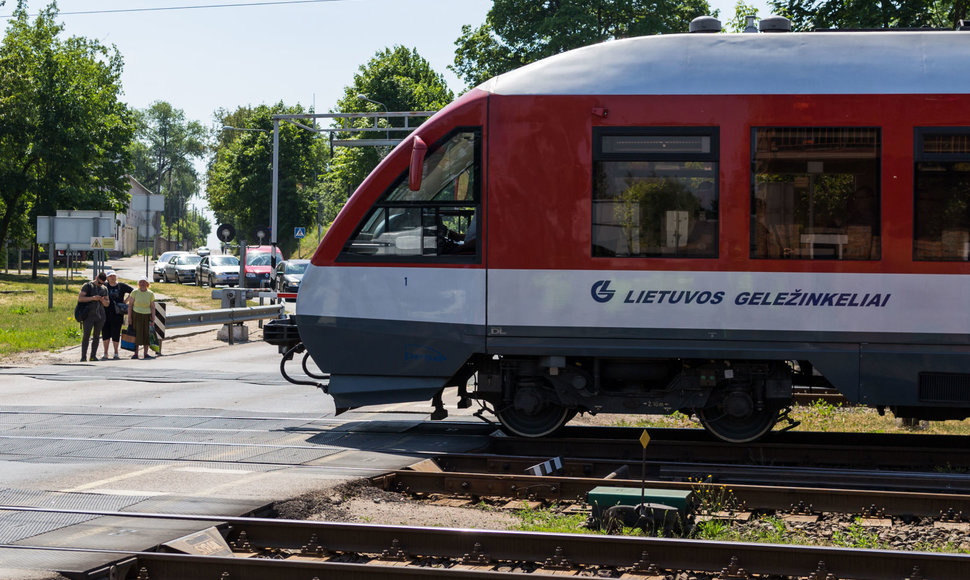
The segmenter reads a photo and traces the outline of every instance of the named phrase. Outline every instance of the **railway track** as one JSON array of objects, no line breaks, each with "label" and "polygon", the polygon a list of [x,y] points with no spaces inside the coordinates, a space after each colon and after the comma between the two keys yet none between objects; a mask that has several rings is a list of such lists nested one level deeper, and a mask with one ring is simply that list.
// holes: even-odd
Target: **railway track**
[{"label": "railway track", "polygon": [[[758,442],[742,444],[720,442],[700,429],[649,429],[650,440],[647,450],[647,458],[652,461],[710,463],[744,465],[784,465],[936,471],[953,467],[963,469],[970,464],[970,448],[965,437],[942,435],[791,432],[772,432]],[[591,457],[607,460],[640,460],[643,452],[639,439],[643,428],[574,426],[564,428],[554,437],[535,439],[493,436],[486,451],[497,455]]]},{"label": "railway track", "polygon": [[[544,462],[546,458],[500,457],[477,455],[449,455],[438,459],[432,464],[425,462],[414,469],[402,470],[371,478],[376,485],[386,490],[417,494],[438,494],[469,497],[495,497],[552,502],[584,501],[588,491],[600,486],[641,488],[641,480],[634,475],[637,471],[628,470],[618,477],[568,476],[590,460],[561,459],[564,475],[528,475],[524,473],[496,473],[491,468],[498,464],[503,468],[513,465],[528,466]],[[870,517],[927,517],[953,521],[957,514],[970,514],[970,495],[955,493],[936,493],[870,489],[854,489],[832,483],[827,487],[773,485],[726,484],[707,481],[677,481],[645,480],[645,487],[653,489],[676,490],[705,495],[721,494],[728,487],[734,502],[746,511],[785,513],[796,512],[832,512]],[[773,480],[769,470],[764,470],[765,481]]]},{"label": "railway track", "polygon": [[[642,537],[512,532],[482,530],[384,526],[322,522],[120,512],[100,512],[0,506],[0,510],[38,511],[113,517],[194,520],[216,528],[170,543],[166,546],[195,546],[190,553],[96,551],[112,561],[94,570],[68,573],[71,579],[158,580],[235,579],[276,580],[280,578],[405,579],[478,579],[505,576],[512,571],[538,578],[575,574],[651,578],[684,571],[720,578],[747,578],[749,574],[776,575],[784,577],[882,580],[960,578],[970,567],[970,555],[703,541]],[[3,550],[59,550],[92,551],[74,547],[6,545]]]},{"label": "railway track", "polygon": [[[721,463],[616,460],[593,458],[560,458],[561,468],[557,474],[569,477],[592,478],[615,477],[619,474],[628,474],[630,478],[669,481],[705,480],[711,483],[740,484],[759,484],[769,481],[773,484],[794,487],[850,487],[854,489],[913,491],[944,493],[970,493],[970,477],[964,473],[893,471],[866,469],[803,467],[779,465],[737,465]],[[441,471],[452,472],[490,473],[518,475],[526,473],[529,468],[549,459],[549,457],[482,454],[450,454],[433,459]]]}]

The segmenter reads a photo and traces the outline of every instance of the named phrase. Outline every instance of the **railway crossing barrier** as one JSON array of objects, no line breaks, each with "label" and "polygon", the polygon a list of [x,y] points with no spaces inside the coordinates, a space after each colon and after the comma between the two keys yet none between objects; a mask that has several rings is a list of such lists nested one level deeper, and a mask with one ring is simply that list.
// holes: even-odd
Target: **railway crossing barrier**
[{"label": "railway crossing barrier", "polygon": [[159,347],[158,354],[162,354],[162,346],[164,343],[166,324],[166,310],[167,306],[165,302],[157,301],[154,304],[155,308],[154,313],[154,329],[159,342]]},{"label": "railway crossing barrier", "polygon": [[281,299],[296,299],[297,293],[285,293],[260,289],[234,288],[228,288],[226,289],[212,289],[211,293],[212,299],[221,299],[223,308],[230,308],[236,306],[245,306],[246,301],[253,299],[269,299],[274,300]]},{"label": "railway crossing barrier", "polygon": [[247,307],[242,299],[242,306],[221,308],[212,310],[194,311],[183,313],[166,313],[165,303],[156,302],[155,317],[155,329],[160,341],[164,338],[167,329],[172,329],[222,324],[228,335],[228,343],[233,344],[236,333],[232,328],[242,322],[272,318],[279,318],[286,312],[283,304],[276,304]]}]

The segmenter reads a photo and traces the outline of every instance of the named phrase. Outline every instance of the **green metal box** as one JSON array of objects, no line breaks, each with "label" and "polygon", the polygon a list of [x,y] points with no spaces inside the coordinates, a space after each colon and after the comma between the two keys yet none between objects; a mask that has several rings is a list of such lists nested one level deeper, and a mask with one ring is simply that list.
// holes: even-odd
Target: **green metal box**
[{"label": "green metal box", "polygon": [[[602,511],[616,505],[622,505],[634,507],[641,503],[641,489],[636,487],[620,487],[598,486],[588,492],[587,501],[591,507],[593,518],[600,518]],[[682,515],[686,515],[692,491],[646,488],[643,493],[643,503],[649,503],[666,505],[676,509]]]}]

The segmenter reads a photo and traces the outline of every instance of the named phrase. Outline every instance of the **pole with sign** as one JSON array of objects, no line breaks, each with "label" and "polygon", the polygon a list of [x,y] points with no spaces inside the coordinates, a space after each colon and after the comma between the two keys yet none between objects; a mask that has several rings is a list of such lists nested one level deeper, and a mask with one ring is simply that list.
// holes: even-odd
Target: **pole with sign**
[{"label": "pole with sign", "polygon": [[639,439],[643,449],[642,455],[641,476],[641,505],[645,504],[645,484],[646,462],[647,455],[646,454],[646,449],[650,439],[650,437],[646,430],[644,429]]},{"label": "pole with sign", "polygon": [[[96,238],[103,249],[103,239],[111,238],[113,243],[114,225],[114,213],[97,211],[85,212],[71,210],[71,215],[37,216],[36,244],[48,246],[49,277],[48,296],[49,309],[53,309],[53,267],[57,249],[92,250],[92,241]],[[93,262],[95,276],[97,264]]]},{"label": "pole with sign", "polygon": [[[304,238],[306,234],[306,227],[294,227],[294,238],[300,240]],[[302,249],[300,244],[298,244],[298,258],[302,258],[301,249]]]}]

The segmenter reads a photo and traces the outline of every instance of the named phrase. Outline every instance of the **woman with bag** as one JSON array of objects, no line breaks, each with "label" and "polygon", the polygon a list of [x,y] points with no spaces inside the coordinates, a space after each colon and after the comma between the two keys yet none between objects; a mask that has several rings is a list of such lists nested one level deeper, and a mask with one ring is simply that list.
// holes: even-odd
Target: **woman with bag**
[{"label": "woman with bag", "polygon": [[[94,361],[98,360],[96,354],[99,338],[106,318],[105,307],[108,303],[107,292],[103,286],[107,278],[105,273],[101,272],[91,281],[84,284],[79,292],[77,300],[78,304],[88,304],[82,320],[82,326],[81,361],[89,360]],[[89,335],[91,351],[90,360],[87,357]]]},{"label": "woman with bag", "polygon": [[113,342],[114,350],[114,359],[119,359],[119,347],[121,330],[127,316],[128,308],[126,301],[127,295],[134,291],[133,287],[123,282],[118,283],[116,271],[111,270],[107,272],[107,283],[105,287],[108,293],[109,303],[106,308],[106,319],[101,334],[103,342],[103,360],[108,359],[108,352],[109,342]]},{"label": "woman with bag", "polygon": [[154,312],[154,293],[148,289],[150,284],[148,277],[141,277],[138,281],[138,289],[130,293],[128,301],[129,308],[128,315],[128,324],[134,325],[136,334],[135,346],[135,352],[131,359],[139,359],[137,348],[139,344],[143,346],[143,358],[150,359],[155,357],[148,354],[150,342],[149,334]]}]

